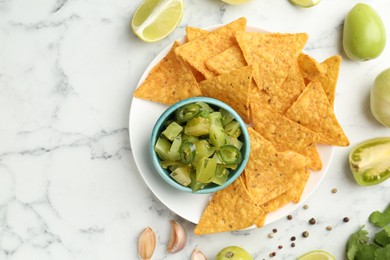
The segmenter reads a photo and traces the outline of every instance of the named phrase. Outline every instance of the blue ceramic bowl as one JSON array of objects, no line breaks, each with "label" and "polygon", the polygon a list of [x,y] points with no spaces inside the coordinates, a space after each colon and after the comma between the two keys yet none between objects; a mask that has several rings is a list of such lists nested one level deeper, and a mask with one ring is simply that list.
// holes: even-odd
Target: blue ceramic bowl
[{"label": "blue ceramic bowl", "polygon": [[[193,97],[178,102],[172,105],[166,110],[163,113],[159,118],[154,126],[150,140],[149,151],[152,159],[153,165],[158,175],[166,182],[173,187],[181,191],[199,194],[203,194],[212,193],[225,188],[240,176],[248,162],[250,149],[250,141],[246,125],[237,112],[225,103],[216,99],[205,97]],[[174,116],[176,110],[181,107],[194,102],[202,102],[206,103],[216,110],[220,108],[224,109],[234,116],[235,120],[240,124],[242,134],[238,138],[243,144],[241,149],[242,161],[235,170],[231,170],[227,181],[223,185],[219,185],[211,183],[203,189],[193,192],[190,187],[183,186],[170,177],[170,172],[166,169],[162,168],[160,164],[160,159],[154,149],[155,144],[162,131],[165,129],[164,123],[169,120]]]}]

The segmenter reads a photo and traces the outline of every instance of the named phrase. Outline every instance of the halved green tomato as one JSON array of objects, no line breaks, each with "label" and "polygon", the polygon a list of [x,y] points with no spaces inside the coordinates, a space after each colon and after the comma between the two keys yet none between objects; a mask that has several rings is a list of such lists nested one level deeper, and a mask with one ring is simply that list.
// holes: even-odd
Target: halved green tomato
[{"label": "halved green tomato", "polygon": [[358,184],[364,186],[368,186],[378,184],[384,181],[390,177],[390,137],[386,137],[382,138],[376,138],[365,141],[355,146],[351,151],[349,155],[349,162],[351,170],[355,179]]}]

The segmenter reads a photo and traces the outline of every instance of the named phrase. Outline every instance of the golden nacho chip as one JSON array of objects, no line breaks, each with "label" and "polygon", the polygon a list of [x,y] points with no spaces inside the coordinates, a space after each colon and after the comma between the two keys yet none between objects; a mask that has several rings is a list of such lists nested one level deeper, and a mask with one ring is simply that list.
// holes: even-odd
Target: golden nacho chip
[{"label": "golden nacho chip", "polygon": [[206,65],[208,69],[218,74],[220,74],[229,73],[230,71],[238,69],[243,67],[247,65],[241,50],[239,46],[237,44],[233,46],[218,54],[206,61]]},{"label": "golden nacho chip", "polygon": [[167,55],[152,69],[147,77],[144,81],[135,91],[133,95],[138,98],[144,99],[169,105],[186,98],[202,95],[201,94],[199,87],[189,67],[188,67],[175,55],[175,49],[180,45],[176,41]]},{"label": "golden nacho chip", "polygon": [[270,212],[278,209],[286,204],[291,202],[295,203],[299,202],[305,186],[310,174],[307,168],[309,162],[306,157],[294,152],[289,151],[283,153],[286,163],[285,167],[289,168],[285,176],[286,180],[287,190],[286,192],[271,200],[265,203],[263,206],[266,212]]},{"label": "golden nacho chip", "polygon": [[322,86],[325,92],[332,107],[334,106],[335,93],[341,62],[342,58],[338,54],[327,59],[321,63],[321,67],[323,67],[325,71],[323,75],[318,77],[318,79]]},{"label": "golden nacho chip", "polygon": [[319,154],[318,150],[315,144],[313,144],[304,150],[299,153],[309,158],[310,162],[309,168],[314,171],[320,171],[322,168],[322,163],[321,158]]},{"label": "golden nacho chip", "polygon": [[251,87],[250,85],[250,113],[251,117],[250,121],[252,124],[253,120],[251,113],[252,108],[251,107],[252,106],[251,104],[260,104],[264,106],[270,107],[270,96],[263,90],[259,90],[256,84],[252,78]]},{"label": "golden nacho chip", "polygon": [[292,120],[312,130],[320,135],[320,139],[319,143],[341,146],[349,146],[349,141],[343,130],[339,124],[329,101],[320,83],[316,82],[311,82],[305,89],[294,104],[290,108],[286,113],[286,116]]},{"label": "golden nacho chip", "polygon": [[308,38],[308,34],[302,33],[291,34],[271,33],[245,32],[236,32],[236,38],[245,58],[247,64],[252,66],[253,70],[253,76],[260,90],[263,89],[268,93],[282,84],[296,62],[297,57],[302,50]]},{"label": "golden nacho chip", "polygon": [[249,91],[251,86],[252,78],[252,69],[248,66],[241,69],[230,72],[232,73],[222,74],[218,76],[201,82],[199,86],[201,90],[202,95],[218,99],[226,103],[234,109],[242,117],[244,121],[249,122]]},{"label": "golden nacho chip", "polygon": [[302,75],[305,80],[306,85],[310,82],[323,75],[325,71],[324,70],[323,66],[320,65],[314,58],[309,55],[304,53],[300,53],[298,57],[298,63],[300,71]]},{"label": "golden nacho chip", "polygon": [[300,152],[306,149],[313,144],[317,143],[319,140],[319,135],[307,128],[295,122],[263,105],[259,103],[255,104],[250,104],[253,125],[254,129],[266,139],[271,142],[274,147],[279,151],[284,151],[291,150],[296,152]]},{"label": "golden nacho chip", "polygon": [[186,29],[186,35],[187,41],[191,41],[202,35],[209,33],[209,31],[201,29],[200,28],[187,26]]},{"label": "golden nacho chip", "polygon": [[201,217],[199,222],[195,228],[194,233],[197,235],[209,234],[213,233],[230,231],[244,229],[252,226],[259,217],[264,215],[264,209],[254,201],[249,194],[240,176],[238,179],[226,188],[215,193],[209,204],[206,208]]},{"label": "golden nacho chip", "polygon": [[269,90],[268,93],[270,97],[270,104],[273,109],[282,114],[284,114],[288,109],[297,99],[302,92],[305,87],[304,79],[303,78],[299,71],[298,64],[295,62],[286,78],[281,85]]},{"label": "golden nacho chip", "polygon": [[257,132],[253,128],[249,127],[248,130],[250,138],[251,148],[249,159],[243,174],[244,174],[247,188],[251,195],[258,204],[263,204],[287,191],[286,188],[286,182],[284,170],[280,168],[281,164],[284,164],[283,159],[270,142],[265,139]]},{"label": "golden nacho chip", "polygon": [[240,31],[244,31],[246,28],[246,18],[241,18],[220,28],[206,34],[201,35],[176,49],[176,54],[181,57],[204,75],[206,79],[215,76],[215,73],[207,69],[205,62],[210,58],[230,47],[236,44],[236,40],[234,36],[236,32]]},{"label": "golden nacho chip", "polygon": [[264,225],[267,215],[265,211],[265,210],[262,212],[264,213],[259,216],[258,217],[255,221],[254,224],[257,225],[255,226],[259,228],[263,226],[264,226]]}]

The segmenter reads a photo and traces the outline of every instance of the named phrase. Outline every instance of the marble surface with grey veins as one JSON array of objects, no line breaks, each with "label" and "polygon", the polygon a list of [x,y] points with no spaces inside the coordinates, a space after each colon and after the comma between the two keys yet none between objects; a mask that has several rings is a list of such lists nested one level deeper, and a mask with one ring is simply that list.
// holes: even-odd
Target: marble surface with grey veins
[{"label": "marble surface with grey veins", "polygon": [[[224,246],[235,245],[243,246],[257,259],[269,259],[270,252],[276,252],[274,259],[292,259],[310,250],[323,249],[331,253],[338,259],[343,259],[348,236],[364,225],[371,231],[367,218],[372,211],[384,209],[390,202],[390,182],[370,187],[361,187],[356,184],[349,171],[347,158],[352,145],[369,138],[390,135],[390,130],[376,122],[369,109],[369,92],[376,75],[390,65],[390,46],[375,60],[360,62],[350,61],[342,51],[341,44],[343,21],[348,11],[357,3],[353,0],[323,0],[318,6],[308,9],[295,8],[286,0],[254,0],[242,6],[231,6],[216,0],[184,0],[185,10],[181,23],[168,37],[156,43],[144,43],[131,32],[130,23],[133,13],[142,0],[0,0],[0,260],[113,260],[125,260],[138,259],[136,248],[138,235],[143,228],[151,226],[157,235],[157,245],[153,259],[190,259],[191,252],[197,245],[211,260]],[[204,236],[193,235],[194,224],[170,211],[148,187],[142,178],[135,164],[129,139],[129,114],[133,93],[143,72],[155,56],[173,41],[183,36],[187,25],[202,27],[229,22],[243,16],[248,19],[248,24],[278,32],[306,32],[310,35],[305,51],[320,61],[332,55],[339,54],[343,57],[336,94],[335,109],[337,117],[351,142],[351,147],[335,149],[333,159],[320,186],[305,203],[310,207],[291,212],[292,220],[283,218],[262,228]],[[180,252],[173,255],[166,253],[171,219],[175,219],[186,228],[188,235],[187,246]],[[377,9],[390,33],[390,1],[369,0],[365,2]],[[318,221],[315,225],[308,224],[308,220],[313,217]],[[300,236],[305,230],[311,233],[307,239]],[[277,231],[272,239],[267,236],[276,227]],[[296,236],[295,247],[290,246],[292,236]],[[349,223],[343,222],[343,217],[349,217]],[[327,225],[334,228],[330,231],[326,230]],[[330,192],[337,187],[337,193]]]}]

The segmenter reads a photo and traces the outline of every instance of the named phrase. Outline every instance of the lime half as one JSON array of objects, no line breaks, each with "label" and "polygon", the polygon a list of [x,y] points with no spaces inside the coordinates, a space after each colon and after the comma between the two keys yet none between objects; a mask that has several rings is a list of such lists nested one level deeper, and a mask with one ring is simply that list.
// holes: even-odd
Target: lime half
[{"label": "lime half", "polygon": [[233,5],[238,5],[249,2],[250,1],[252,0],[222,0],[223,2]]},{"label": "lime half", "polygon": [[323,250],[315,250],[298,257],[297,260],[335,260],[335,257],[329,253]]},{"label": "lime half", "polygon": [[138,8],[135,12],[132,19],[131,24],[133,32],[142,40],[148,42],[155,42],[162,39],[171,33],[177,26],[180,22],[184,11],[184,7],[183,0],[145,0]]},{"label": "lime half", "polygon": [[291,3],[300,7],[307,8],[317,5],[320,1],[321,0],[289,0]]}]

